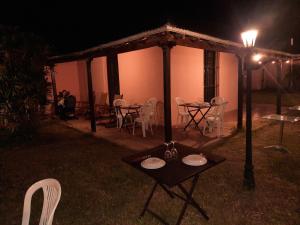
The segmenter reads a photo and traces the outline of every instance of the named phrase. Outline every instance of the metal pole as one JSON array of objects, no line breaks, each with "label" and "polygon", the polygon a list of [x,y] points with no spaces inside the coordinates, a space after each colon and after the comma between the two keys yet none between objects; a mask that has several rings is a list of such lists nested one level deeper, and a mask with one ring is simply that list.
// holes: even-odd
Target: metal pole
[{"label": "metal pole", "polygon": [[247,53],[246,63],[247,77],[246,108],[246,155],[244,171],[244,186],[248,188],[249,189],[253,189],[255,188],[255,184],[253,168],[252,159],[252,73],[250,63],[250,50],[248,55]]},{"label": "metal pole", "polygon": [[240,131],[242,129],[243,125],[243,100],[244,102],[243,97],[243,80],[244,62],[244,57],[240,56],[238,56],[238,106],[237,123],[237,127]]},{"label": "metal pole", "polygon": [[277,91],[276,108],[276,112],[277,114],[281,114],[281,99],[282,85],[281,87],[282,83],[281,81],[282,73],[282,60],[281,60],[276,64],[277,66],[276,76],[277,80]]}]

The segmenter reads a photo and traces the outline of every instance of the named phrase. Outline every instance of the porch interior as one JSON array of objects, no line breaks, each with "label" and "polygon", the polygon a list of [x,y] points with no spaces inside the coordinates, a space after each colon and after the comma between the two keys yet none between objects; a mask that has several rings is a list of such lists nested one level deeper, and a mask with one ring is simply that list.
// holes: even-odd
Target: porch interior
[{"label": "porch interior", "polygon": [[[136,151],[148,149],[155,147],[164,143],[164,127],[160,125],[153,125],[153,136],[150,131],[147,131],[147,136],[144,138],[142,135],[142,131],[140,127],[136,127],[135,131],[135,135],[132,134],[132,128],[127,129],[125,128],[120,129],[115,127],[108,128],[102,125],[97,125],[96,132],[91,132],[90,124],[90,120],[81,117],[77,119],[71,120],[64,122],[67,126],[75,129],[85,133],[88,133],[96,137],[102,138],[111,142],[117,145],[125,147]],[[207,133],[203,136],[198,128],[195,128],[194,124],[191,124],[185,132],[182,125],[178,126],[173,126],[172,130],[173,136],[173,140],[182,144],[196,148],[203,147],[209,144],[214,142],[221,141],[226,138],[231,136],[236,129],[236,112],[230,112],[225,114],[224,128],[222,137],[218,138],[216,135],[216,129],[211,133]],[[199,125],[202,127],[203,123]]]},{"label": "porch interior", "polygon": [[[90,124],[90,120],[80,116],[78,119],[62,122],[67,126],[88,134],[110,141],[111,143],[131,149],[135,151],[140,151],[158,146],[164,143],[164,127],[160,125],[157,126],[153,125],[153,135],[147,130],[147,137],[143,139],[141,128],[137,127],[134,135],[132,135],[132,128],[130,132],[125,128],[120,129],[115,127],[107,128],[102,125],[97,125],[96,132],[91,132]],[[224,129],[223,136],[220,138],[216,137],[216,128],[212,133],[208,133],[204,135],[201,134],[198,128],[195,128],[193,123],[185,132],[183,129],[183,125],[179,126],[173,126],[172,131],[174,140],[188,146],[196,148],[204,147],[214,143],[221,142],[232,135],[236,130],[236,119],[237,111],[232,111],[230,112],[226,112],[224,116]],[[274,113],[276,109],[273,105],[265,104],[253,104],[253,120],[260,120],[260,123],[254,123],[257,124],[253,127],[254,131],[269,121],[261,120],[261,117],[267,114]],[[286,107],[282,107],[283,112],[286,111]],[[245,119],[245,108],[243,117]]]}]

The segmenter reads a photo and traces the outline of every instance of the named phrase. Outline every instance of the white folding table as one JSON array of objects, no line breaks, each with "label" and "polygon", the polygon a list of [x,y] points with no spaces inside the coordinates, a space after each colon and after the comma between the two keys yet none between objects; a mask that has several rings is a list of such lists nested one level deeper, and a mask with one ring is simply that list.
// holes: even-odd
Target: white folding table
[{"label": "white folding table", "polygon": [[300,121],[300,117],[291,116],[276,114],[272,114],[264,116],[262,118],[266,119],[280,122],[280,131],[278,144],[267,146],[264,148],[274,148],[277,150],[281,150],[287,152],[288,152],[288,149],[282,144],[283,138],[284,123],[287,122],[294,123]]}]

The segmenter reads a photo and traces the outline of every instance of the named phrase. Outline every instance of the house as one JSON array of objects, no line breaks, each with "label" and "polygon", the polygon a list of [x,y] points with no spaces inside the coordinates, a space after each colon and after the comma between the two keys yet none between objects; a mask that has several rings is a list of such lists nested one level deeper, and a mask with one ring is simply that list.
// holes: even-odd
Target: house
[{"label": "house", "polygon": [[[177,95],[189,101],[200,100],[208,101],[215,96],[223,96],[228,102],[226,112],[234,114],[239,128],[242,122],[242,104],[244,48],[242,44],[217,38],[166,24],[161,27],[97,46],[86,50],[65,55],[50,57],[49,63],[52,67],[52,74],[54,86],[54,98],[58,91],[65,89],[74,94],[79,102],[93,102],[93,91],[96,97],[95,102],[99,101],[101,92],[109,92],[109,103],[112,104],[113,96],[120,93],[131,103],[142,103],[151,97],[156,97],[160,103],[160,122],[165,125],[165,135],[170,139],[171,127],[176,125],[177,108],[174,99]],[[273,59],[289,59],[295,55],[278,51],[263,49],[254,49],[268,56],[268,60]],[[93,117],[91,122],[92,130],[96,129]]]}]

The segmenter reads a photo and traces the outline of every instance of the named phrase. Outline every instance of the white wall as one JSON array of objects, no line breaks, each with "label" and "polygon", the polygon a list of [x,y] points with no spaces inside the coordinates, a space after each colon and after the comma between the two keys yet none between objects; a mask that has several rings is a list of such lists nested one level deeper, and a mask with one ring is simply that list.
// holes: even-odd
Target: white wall
[{"label": "white wall", "polygon": [[150,48],[125,53],[119,54],[118,55],[119,72],[120,88],[120,93],[123,94],[124,98],[131,103],[136,103],[143,104],[147,100],[152,97],[156,97],[159,101],[157,111],[158,109],[158,118],[160,123],[164,122],[163,121],[163,104],[162,106],[163,98],[163,66],[162,49],[158,47],[154,47]]},{"label": "white wall", "polygon": [[[107,69],[107,61],[106,57],[97,57],[99,58],[94,58],[92,61],[91,67],[92,75],[93,87],[93,91],[95,92],[96,100],[95,98],[95,103],[98,104],[100,100],[101,93],[107,93],[108,95],[108,88]],[[107,104],[108,102],[109,96],[107,99]]]},{"label": "white wall", "polygon": [[228,102],[227,106],[226,107],[226,111],[232,111],[237,109],[238,89],[238,61],[235,55],[234,54],[226,53],[220,53],[220,57],[219,60],[220,64],[219,71],[219,96],[224,97]]},{"label": "white wall", "polygon": [[192,102],[198,100],[199,98],[203,98],[204,92],[204,66],[203,68],[204,63],[203,54],[205,52],[201,49],[179,46],[174,46],[171,51],[171,87],[172,117],[172,121],[173,125],[176,125],[177,115],[177,108],[175,100],[175,97],[179,97],[183,98],[187,101]]}]

